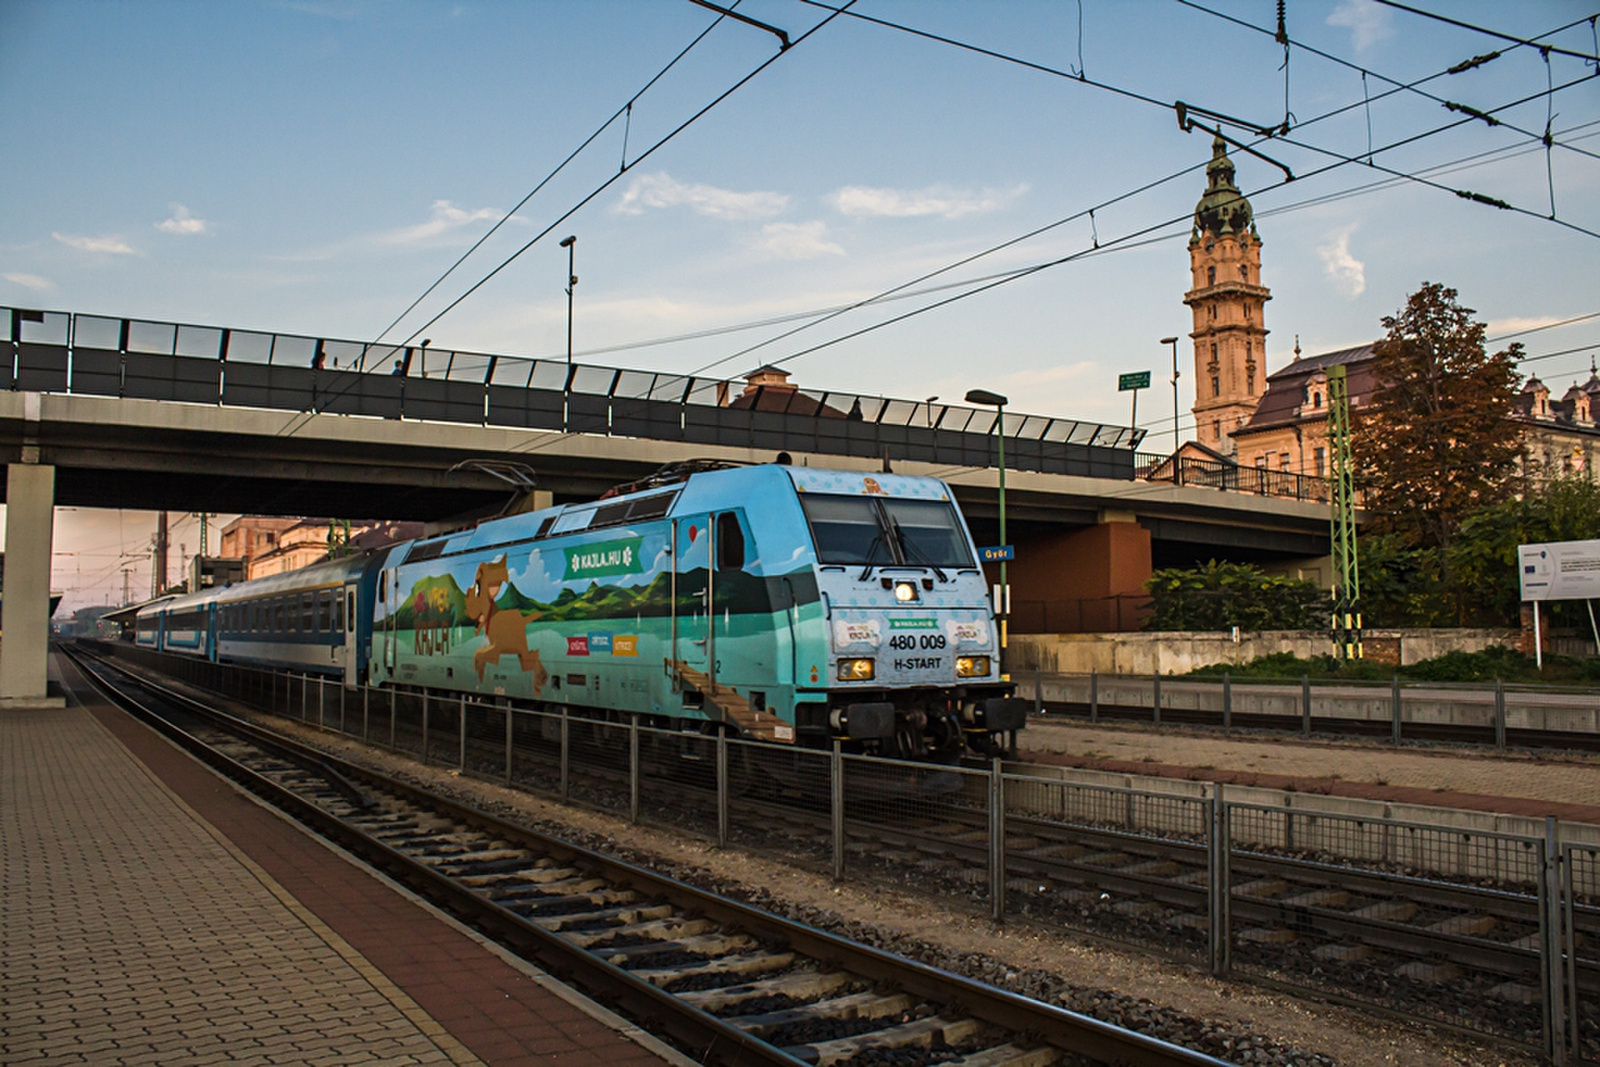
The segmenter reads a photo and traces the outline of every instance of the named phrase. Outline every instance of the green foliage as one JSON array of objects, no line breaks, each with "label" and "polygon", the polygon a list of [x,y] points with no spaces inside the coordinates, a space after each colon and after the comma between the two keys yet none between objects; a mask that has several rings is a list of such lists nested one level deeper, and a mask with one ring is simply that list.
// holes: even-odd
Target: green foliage
[{"label": "green foliage", "polygon": [[1581,685],[1600,683],[1600,660],[1546,655],[1542,673],[1533,658],[1511,649],[1496,646],[1474,653],[1455,651],[1413,665],[1396,668],[1365,660],[1341,662],[1331,656],[1317,656],[1305,661],[1289,653],[1276,653],[1241,664],[1211,664],[1191,672],[1190,676],[1274,679],[1294,679],[1303,676],[1320,680],[1386,680],[1396,675],[1402,680],[1447,683],[1485,683],[1499,679],[1506,682]]},{"label": "green foliage", "polygon": [[1423,627],[1451,625],[1455,617],[1454,604],[1444,587],[1441,555],[1439,549],[1411,547],[1399,534],[1377,534],[1358,538],[1358,552],[1361,581],[1363,625],[1367,629],[1414,626]]},{"label": "green foliage", "polygon": [[1372,531],[1395,534],[1414,547],[1448,546],[1461,522],[1473,511],[1507,499],[1521,449],[1520,430],[1508,417],[1520,378],[1516,368],[1521,346],[1486,354],[1484,324],[1471,320],[1472,310],[1456,304],[1456,290],[1425,282],[1398,314],[1382,320],[1388,334],[1376,347],[1372,368],[1377,384],[1355,416],[1352,444]]},{"label": "green foliage", "polygon": [[1235,626],[1251,631],[1271,630],[1322,629],[1328,624],[1329,602],[1326,593],[1311,582],[1268,575],[1249,565],[1212,561],[1195,569],[1164,569],[1153,572],[1144,585],[1152,600],[1152,613],[1144,628],[1151,631],[1202,630],[1228,630]]}]

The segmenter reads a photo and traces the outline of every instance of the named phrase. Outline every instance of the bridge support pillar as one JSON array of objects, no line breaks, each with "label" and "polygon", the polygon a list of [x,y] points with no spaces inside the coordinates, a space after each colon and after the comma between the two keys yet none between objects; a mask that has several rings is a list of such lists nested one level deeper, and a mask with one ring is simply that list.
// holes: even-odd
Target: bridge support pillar
[{"label": "bridge support pillar", "polygon": [[1029,591],[1013,600],[1013,632],[1029,633],[1094,632],[1136,630],[1143,621],[1139,608],[1147,599],[1142,585],[1152,572],[1151,536],[1132,513],[1106,510],[1094,526],[1063,532],[1017,539],[1017,559],[1010,565],[1013,589]]},{"label": "bridge support pillar", "polygon": [[6,549],[4,595],[0,605],[0,708],[63,706],[63,698],[47,696],[47,673],[55,467],[41,464],[17,463],[8,465],[6,493]]}]

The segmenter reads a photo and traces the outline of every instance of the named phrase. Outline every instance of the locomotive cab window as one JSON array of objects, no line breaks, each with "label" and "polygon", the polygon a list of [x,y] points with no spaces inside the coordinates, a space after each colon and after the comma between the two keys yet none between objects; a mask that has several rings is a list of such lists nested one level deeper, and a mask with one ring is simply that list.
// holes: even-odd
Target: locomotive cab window
[{"label": "locomotive cab window", "polygon": [[897,535],[895,540],[906,564],[955,568],[970,567],[972,561],[960,523],[950,504],[940,500],[889,499],[882,502],[891,522],[891,528]]},{"label": "locomotive cab window", "polygon": [[717,570],[722,571],[743,569],[745,562],[745,538],[737,517],[734,513],[724,512],[716,516],[716,538]]},{"label": "locomotive cab window", "polygon": [[879,514],[872,500],[862,497],[815,494],[801,494],[800,500],[813,536],[819,562],[825,564],[889,564],[894,562],[889,544],[884,536]]}]

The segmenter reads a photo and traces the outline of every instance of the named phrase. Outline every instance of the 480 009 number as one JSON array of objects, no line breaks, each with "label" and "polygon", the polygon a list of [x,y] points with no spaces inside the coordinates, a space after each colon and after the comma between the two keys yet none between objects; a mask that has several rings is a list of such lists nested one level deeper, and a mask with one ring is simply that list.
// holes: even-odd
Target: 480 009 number
[{"label": "480 009 number", "polygon": [[891,649],[902,651],[914,650],[919,648],[925,650],[944,649],[947,644],[947,638],[942,634],[903,634],[892,636],[887,643]]}]

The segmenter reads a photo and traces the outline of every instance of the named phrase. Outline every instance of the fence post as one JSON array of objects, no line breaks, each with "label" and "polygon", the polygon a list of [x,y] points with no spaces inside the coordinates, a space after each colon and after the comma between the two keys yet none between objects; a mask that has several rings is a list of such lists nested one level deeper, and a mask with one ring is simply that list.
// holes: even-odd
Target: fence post
[{"label": "fence post", "polygon": [[1401,687],[1397,672],[1392,677],[1392,692],[1391,696],[1392,712],[1392,744],[1397,747],[1401,744]]},{"label": "fence post", "polygon": [[567,802],[569,793],[569,720],[568,709],[566,705],[562,705],[561,709],[560,730],[560,798],[563,803]]},{"label": "fence post", "polygon": [[830,802],[832,829],[833,861],[833,877],[835,881],[843,881],[846,859],[845,846],[844,785],[841,741],[834,739],[830,761]]},{"label": "fence post", "polygon": [[1301,679],[1302,685],[1302,737],[1309,737],[1311,730],[1311,690],[1308,675],[1303,674]]},{"label": "fence post", "polygon": [[302,683],[300,689],[301,701],[299,718],[303,721],[308,721],[308,675],[302,673],[301,677]]},{"label": "fence post", "polygon": [[1223,727],[1225,731],[1231,730],[1232,705],[1231,684],[1231,675],[1226,671],[1223,676],[1222,691],[1223,713]]},{"label": "fence post", "polygon": [[1153,679],[1152,721],[1154,725],[1160,726],[1161,695],[1161,676],[1159,671],[1154,671]]},{"label": "fence post", "polygon": [[392,686],[389,690],[389,746],[391,750],[396,749],[397,729],[397,722],[396,691]]},{"label": "fence post", "polygon": [[466,769],[465,764],[467,728],[467,700],[465,694],[460,697],[459,704],[458,765],[458,770],[464,773]]},{"label": "fence post", "polygon": [[1090,723],[1097,723],[1099,716],[1098,687],[1098,676],[1097,671],[1091,669],[1090,686]]},{"label": "fence post", "polygon": [[1004,785],[1001,758],[996,757],[992,759],[989,786],[990,840],[989,845],[991,917],[996,924],[1004,920],[1006,879]]},{"label": "fence post", "polygon": [[716,780],[717,802],[717,847],[726,848],[728,837],[728,769],[727,736],[725,730],[718,730],[716,738]]},{"label": "fence post", "polygon": [[1542,851],[1542,869],[1539,887],[1540,909],[1540,956],[1544,1014],[1543,1026],[1545,1051],[1548,1062],[1559,1067],[1566,1063],[1566,1017],[1564,999],[1564,939],[1561,932],[1561,901],[1560,854],[1555,816],[1547,816]]},{"label": "fence post", "polygon": [[1504,689],[1502,680],[1497,677],[1495,681],[1495,710],[1494,715],[1495,747],[1501,751],[1506,747],[1506,710]]},{"label": "fence post", "polygon": [[1036,717],[1042,715],[1042,669],[1037,667],[1034,671],[1034,705],[1033,712]]},{"label": "fence post", "polygon": [[1223,784],[1213,783],[1209,815],[1208,886],[1209,922],[1208,927],[1211,971],[1214,976],[1226,976],[1231,970],[1231,882],[1230,873],[1231,847],[1230,816],[1224,797]]},{"label": "fence post", "polygon": [[365,743],[369,738],[370,716],[370,685],[363,683],[361,688],[362,696],[362,739]]},{"label": "fence post", "polygon": [[505,765],[504,778],[505,782],[508,786],[512,783],[513,767],[513,707],[508,700],[504,706],[505,716]]},{"label": "fence post", "polygon": [[428,761],[429,747],[430,708],[427,689],[423,688],[421,693],[422,709],[421,722],[422,730],[421,753],[421,760],[425,765]]},{"label": "fence post", "polygon": [[[640,755],[638,715],[633,713],[630,717],[629,731],[630,823],[638,824],[639,819],[640,795]],[[721,803],[720,784],[722,774],[721,761],[719,757],[719,807]]]}]

